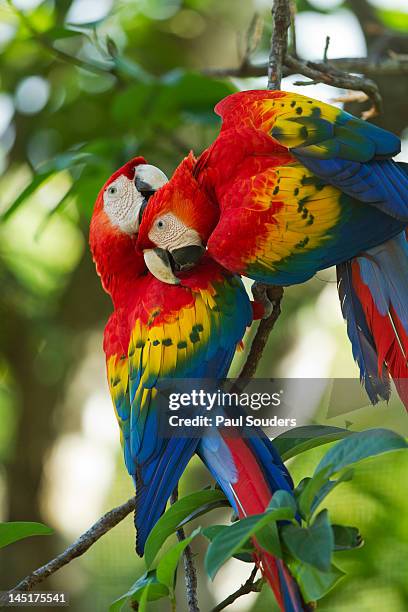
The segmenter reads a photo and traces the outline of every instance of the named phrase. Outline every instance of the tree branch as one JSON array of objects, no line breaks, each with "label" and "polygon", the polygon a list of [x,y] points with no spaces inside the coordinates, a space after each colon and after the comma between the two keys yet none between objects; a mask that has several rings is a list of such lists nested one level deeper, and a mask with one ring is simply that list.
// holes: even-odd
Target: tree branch
[{"label": "tree branch", "polygon": [[82,555],[98,540],[105,534],[120,522],[135,509],[135,498],[132,498],[123,504],[111,510],[104,515],[63,552],[43,566],[34,571],[23,579],[13,588],[8,592],[19,591],[30,591],[35,586],[40,583],[77,557]]},{"label": "tree branch", "polygon": [[271,45],[268,66],[268,84],[267,88],[270,90],[276,90],[280,89],[282,74],[282,69],[287,50],[288,38],[288,29],[291,23],[291,13],[289,4],[289,0],[274,0],[272,10],[273,26],[272,30]]},{"label": "tree branch", "polygon": [[[359,73],[372,77],[381,76],[393,76],[400,77],[408,74],[408,58],[406,55],[390,54],[390,57],[377,60],[370,58],[363,57],[349,58],[334,58],[326,60],[328,65],[340,71],[346,72]],[[254,64],[248,61],[237,67],[206,69],[203,72],[207,75],[221,78],[230,76],[241,78],[250,78],[263,77],[267,71],[268,67],[268,63],[258,64]],[[296,74],[296,71],[285,63],[283,70],[284,77]],[[310,62],[312,64],[319,64],[318,60]]]},{"label": "tree branch", "polygon": [[240,597],[244,595],[248,594],[252,592],[260,592],[264,583],[264,579],[262,577],[255,582],[254,580],[258,570],[259,569],[255,566],[246,582],[236,591],[230,595],[214,607],[211,612],[219,612],[232,604]]},{"label": "tree branch", "polygon": [[[286,56],[288,41],[288,29],[291,23],[291,19],[290,0],[274,0],[272,9],[273,25],[271,43],[271,49],[267,68],[268,74],[268,90],[279,90],[281,85],[282,69]],[[271,314],[266,318],[260,321],[248,355],[245,363],[239,375],[239,379],[249,379],[254,376],[270,334],[281,312],[280,305],[283,295],[283,287],[258,283],[254,283],[260,293],[264,292],[272,307]]]},{"label": "tree branch", "polygon": [[[339,58],[323,61],[308,61],[299,59],[287,54],[282,71],[282,76],[289,76],[295,74],[301,74],[311,79],[310,83],[300,82],[300,84],[324,83],[331,86],[364,92],[370,98],[377,113],[381,112],[382,102],[378,87],[370,77],[391,76],[399,77],[408,75],[408,59],[407,55],[392,54],[387,58],[376,61],[368,58]],[[213,69],[208,69],[204,72],[209,76],[224,77],[229,76],[241,78],[264,76],[271,63],[254,65],[246,60],[241,66],[233,68]],[[358,76],[349,72],[362,74],[366,76]]]},{"label": "tree branch", "polygon": [[[318,62],[304,61],[288,56],[286,58],[286,65],[296,73],[300,73],[312,79],[311,83],[324,83],[335,87],[348,89],[362,91],[372,100],[373,106],[377,114],[381,112],[382,108],[382,99],[378,87],[374,81],[365,77],[355,76],[341,71],[333,67],[327,62]],[[298,85],[304,85],[304,82],[297,82]]]},{"label": "tree branch", "polygon": [[266,292],[269,300],[272,306],[272,312],[267,318],[260,321],[259,325],[246,360],[244,365],[239,375],[239,379],[248,380],[254,376],[270,334],[281,313],[280,306],[284,291],[282,286],[270,285],[272,286],[265,285]]},{"label": "tree branch", "polygon": [[[200,612],[198,604],[197,589],[197,575],[193,560],[193,554],[190,546],[188,544],[183,552],[183,557],[187,602],[189,612]],[[176,486],[170,498],[170,505],[174,504],[178,499],[178,486]],[[177,531],[177,536],[179,541],[182,541],[186,539],[184,529],[180,527]]]}]

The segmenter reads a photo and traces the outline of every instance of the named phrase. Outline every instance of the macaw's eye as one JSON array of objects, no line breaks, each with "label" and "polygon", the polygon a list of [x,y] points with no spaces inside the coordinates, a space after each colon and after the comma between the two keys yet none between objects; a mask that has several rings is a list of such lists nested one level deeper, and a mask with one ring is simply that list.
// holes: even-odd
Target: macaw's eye
[{"label": "macaw's eye", "polygon": [[117,188],[113,186],[110,186],[108,189],[108,193],[111,195],[113,195],[117,193]]},{"label": "macaw's eye", "polygon": [[164,222],[162,220],[158,220],[160,221],[157,221],[156,225],[158,229],[163,229],[164,225]]}]

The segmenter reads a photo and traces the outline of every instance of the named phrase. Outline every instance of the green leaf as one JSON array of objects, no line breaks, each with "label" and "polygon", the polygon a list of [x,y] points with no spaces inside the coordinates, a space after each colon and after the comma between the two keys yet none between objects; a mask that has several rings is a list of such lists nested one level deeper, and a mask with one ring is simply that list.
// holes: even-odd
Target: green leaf
[{"label": "green leaf", "polygon": [[135,117],[142,116],[147,113],[154,99],[158,85],[154,83],[150,83],[138,82],[137,84],[133,84],[124,90],[116,94],[114,98],[111,110],[114,120],[121,126],[131,125],[135,121]]},{"label": "green leaf", "polygon": [[329,592],[345,574],[338,568],[332,564],[328,572],[322,572],[314,567],[292,559],[289,563],[290,571],[300,588],[303,598],[306,603],[319,600]]},{"label": "green leaf", "polygon": [[214,539],[208,548],[205,560],[205,565],[208,575],[213,579],[220,568],[227,560],[239,551],[246,543],[249,538],[257,534],[268,524],[280,520],[286,520],[294,518],[294,513],[292,508],[288,507],[286,508],[278,508],[268,511],[263,514],[256,515],[242,519],[222,530]]},{"label": "green leaf", "polygon": [[156,600],[169,595],[169,589],[158,581],[155,570],[143,574],[130,588],[126,593],[112,603],[109,609],[109,612],[119,612],[129,600],[141,602],[143,596],[150,601]]},{"label": "green leaf", "polygon": [[38,240],[47,227],[53,216],[59,211],[63,209],[64,205],[68,202],[75,192],[76,186],[73,184],[68,190],[54,206],[51,210],[49,210],[42,220],[34,235],[34,239]]},{"label": "green leaf", "polygon": [[285,461],[301,453],[316,447],[347,437],[353,433],[346,429],[336,427],[319,425],[312,425],[295,428],[281,434],[273,439],[273,444],[276,448],[284,461]]},{"label": "green leaf", "polygon": [[153,81],[153,77],[138,64],[128,58],[121,56],[115,55],[113,57],[114,63],[118,71],[128,76],[133,78],[134,80],[146,83]]},{"label": "green leaf", "polygon": [[[216,80],[200,74],[178,70],[163,76],[160,81],[154,83],[154,91],[148,100],[145,112],[149,114],[149,118],[152,124],[167,129],[172,129],[181,122],[187,119],[196,123],[213,124],[218,124],[219,120],[213,111],[215,104],[220,100],[236,90],[232,84],[221,80]],[[136,114],[132,113],[132,122]]]},{"label": "green leaf", "polygon": [[15,542],[28,537],[42,535],[50,535],[54,533],[52,529],[41,523],[37,522],[8,522],[4,523],[0,523],[0,548],[4,547]]},{"label": "green leaf", "polygon": [[332,529],[334,538],[334,551],[340,551],[349,550],[363,546],[364,541],[359,531],[356,527],[339,525],[332,525]]},{"label": "green leaf", "polygon": [[314,500],[318,492],[327,481],[330,473],[330,466],[326,466],[311,478],[302,486],[302,490],[297,499],[299,510],[303,518],[307,520],[311,513],[311,508]]},{"label": "green leaf", "polygon": [[151,583],[149,582],[144,588],[141,596],[139,601],[138,612],[147,612],[147,604]]},{"label": "green leaf", "polygon": [[182,527],[188,523],[204,514],[209,512],[214,509],[222,507],[231,507],[228,501],[226,498],[222,500],[216,500],[203,505],[197,508],[186,517],[179,523],[178,528]]},{"label": "green leaf", "polygon": [[82,36],[82,32],[79,31],[57,26],[55,26],[43,33],[48,39],[52,40],[56,40],[78,36]]},{"label": "green leaf", "polygon": [[378,8],[377,10],[379,15],[381,19],[385,24],[387,26],[392,29],[398,30],[406,34],[408,27],[408,15],[406,11],[391,10],[383,8]]},{"label": "green leaf", "polygon": [[256,540],[259,545],[268,552],[277,557],[282,558],[282,552],[279,537],[278,527],[276,522],[271,522],[259,531],[256,536]]},{"label": "green leaf", "polygon": [[295,516],[297,511],[297,507],[295,498],[292,494],[285,490],[277,490],[274,494],[268,506],[268,509],[286,508],[290,508],[293,512],[293,516]]},{"label": "green leaf", "polygon": [[104,15],[104,16],[98,19],[86,22],[76,23],[67,22],[67,25],[70,26],[74,27],[78,29],[86,29],[95,30],[96,27],[104,22],[109,14],[108,12],[108,15]]},{"label": "green leaf", "polygon": [[88,168],[100,164],[100,159],[95,155],[86,151],[70,150],[56,156],[52,159],[43,163],[38,169],[37,174],[43,174],[54,170],[55,172],[76,167],[81,164],[87,164]]},{"label": "green leaf", "polygon": [[408,445],[403,437],[392,431],[378,428],[380,429],[370,429],[365,431],[354,433],[347,438],[340,441],[327,452],[318,465],[315,470],[315,474],[327,466],[330,466],[330,474],[333,474],[346,467],[363,459],[387,452],[400,449],[406,449]]},{"label": "green leaf", "polygon": [[326,496],[338,485],[343,482],[349,481],[353,478],[354,470],[350,468],[344,471],[337,480],[330,480],[324,484],[318,492],[313,500],[311,507],[311,513],[314,513],[317,508]]},{"label": "green leaf", "polygon": [[228,527],[227,525],[212,525],[202,529],[202,535],[204,535],[207,539],[211,541],[222,531]]},{"label": "green leaf", "polygon": [[22,203],[29,197],[44,183],[54,174],[54,169],[45,172],[41,174],[36,174],[33,178],[29,185],[25,188],[13,202],[2,214],[0,218],[3,222],[7,220],[11,215],[15,213]]},{"label": "green leaf", "polygon": [[157,579],[163,584],[167,586],[170,591],[173,591],[175,580],[175,575],[180,558],[186,548],[197,535],[201,532],[201,528],[198,528],[193,531],[191,535],[184,540],[179,542],[167,551],[166,552],[161,559],[157,567],[156,572]]},{"label": "green leaf", "polygon": [[[260,546],[275,556],[282,557],[282,552],[280,544],[278,528],[276,523],[269,523],[257,533],[256,539]],[[294,517],[297,512],[296,500],[292,494],[285,490],[277,490],[274,494],[268,506],[267,510],[272,510],[282,508],[290,508]]]},{"label": "green leaf", "polygon": [[170,535],[176,531],[178,527],[185,524],[187,517],[194,518],[214,508],[229,505],[228,501],[222,491],[218,490],[203,490],[184,497],[171,506],[154,526],[147,539],[145,547],[145,561],[147,568],[150,568],[158,552],[163,544]]},{"label": "green leaf", "polygon": [[302,527],[292,524],[283,526],[281,530],[281,536],[290,553],[298,560],[311,565],[322,571],[328,571],[330,567],[332,553],[334,548],[334,538],[328,516],[327,510],[323,510],[317,516],[313,524],[309,527]]},{"label": "green leaf", "polygon": [[311,477],[306,477],[302,479],[294,490],[294,495],[296,499],[297,500],[303,492],[311,479]]},{"label": "green leaf", "polygon": [[118,56],[118,48],[115,41],[108,35],[106,37],[106,44],[107,50],[109,54],[112,58],[114,58]]},{"label": "green leaf", "polygon": [[[237,553],[234,554],[233,557],[244,562],[250,563],[254,562],[253,558],[253,554],[255,549],[250,540],[247,540]],[[228,525],[213,525],[203,529],[201,534],[211,541],[222,531],[228,528]]]},{"label": "green leaf", "polygon": [[0,217],[0,221],[6,221],[24,202],[28,198],[42,185],[56,173],[63,170],[77,168],[82,164],[94,165],[98,161],[95,156],[87,152],[75,151],[70,151],[59,155],[53,159],[42,164],[39,168],[29,184],[3,213]]}]

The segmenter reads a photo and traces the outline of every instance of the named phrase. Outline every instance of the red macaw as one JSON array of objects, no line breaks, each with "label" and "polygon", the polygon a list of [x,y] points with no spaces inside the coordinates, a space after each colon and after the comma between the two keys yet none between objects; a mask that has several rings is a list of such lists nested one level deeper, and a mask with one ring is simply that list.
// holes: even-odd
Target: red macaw
[{"label": "red macaw", "polygon": [[215,142],[196,159],[192,154],[179,165],[170,181],[152,199],[142,221],[138,241],[150,271],[167,282],[178,283],[174,270],[193,264],[206,248],[209,255],[228,270],[269,284],[288,285],[304,282],[319,270],[338,264],[339,290],[343,313],[347,320],[349,335],[365,386],[372,402],[389,398],[389,372],[394,379],[403,400],[408,408],[408,388],[401,379],[408,379],[408,252],[405,232],[408,216],[408,173],[404,164],[399,164],[390,159],[400,150],[400,141],[395,135],[354,117],[339,109],[307,97],[281,91],[248,91],[227,96],[214,109],[223,119],[221,131]]},{"label": "red macaw", "polygon": [[[136,552],[143,554],[145,543],[150,531],[161,515],[172,492],[193,454],[197,452],[224,491],[232,506],[240,517],[264,512],[275,490],[282,489],[292,492],[293,484],[289,474],[269,439],[259,430],[254,429],[252,437],[242,438],[227,435],[223,430],[202,433],[202,438],[183,436],[165,437],[159,433],[166,417],[159,391],[163,382],[175,379],[173,388],[177,391],[177,379],[213,379],[217,381],[226,376],[236,349],[253,317],[251,305],[240,278],[232,275],[207,256],[192,270],[182,273],[177,285],[165,285],[146,270],[142,254],[135,251],[135,239],[138,229],[138,220],[149,196],[166,181],[166,177],[160,171],[146,164],[142,158],[135,158],[117,171],[106,183],[98,195],[91,223],[90,242],[93,257],[104,288],[112,297],[114,310],[105,328],[104,349],[106,354],[108,381],[120,429],[126,467],[134,482],[136,490],[135,524],[137,529]],[[282,560],[274,558],[258,546],[255,560],[271,585],[281,609],[287,612],[298,612],[306,609],[296,584]]]}]

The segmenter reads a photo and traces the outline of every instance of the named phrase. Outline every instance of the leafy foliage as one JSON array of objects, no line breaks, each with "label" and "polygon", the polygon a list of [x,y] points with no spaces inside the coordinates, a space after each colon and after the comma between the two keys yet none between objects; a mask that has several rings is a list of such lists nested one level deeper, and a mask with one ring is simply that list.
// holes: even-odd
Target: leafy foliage
[{"label": "leafy foliage", "polygon": [[168,537],[188,522],[215,508],[228,505],[225,495],[221,491],[210,489],[194,493],[179,500],[169,508],[167,512],[160,518],[150,533],[145,546],[145,562],[148,569],[152,566],[154,560],[157,554]]},{"label": "leafy foliage", "polygon": [[284,461],[289,459],[304,451],[344,438],[352,434],[351,430],[336,427],[321,425],[307,426],[294,428],[277,436],[274,440],[274,444]]},{"label": "leafy foliage", "polygon": [[[233,557],[249,562],[253,547],[253,540],[272,555],[283,559],[296,579],[306,602],[315,601],[325,596],[345,574],[333,562],[333,553],[357,549],[364,543],[357,527],[332,524],[327,509],[323,509],[315,516],[316,509],[333,489],[341,483],[353,479],[354,471],[348,467],[365,459],[396,450],[406,450],[408,445],[404,438],[389,430],[375,429],[361,432],[337,431],[310,426],[310,433],[307,427],[302,427],[302,435],[307,437],[307,442],[300,443],[295,433],[291,446],[288,439],[282,437],[278,445],[284,440],[286,454],[300,454],[304,451],[327,442],[334,436],[342,438],[329,448],[316,468],[313,476],[302,479],[292,496],[286,491],[276,490],[265,513],[243,518],[229,525],[214,525],[205,528],[197,527],[187,539],[174,545],[168,550],[162,553],[163,544],[180,526],[208,512],[226,501],[222,493],[216,490],[205,490],[197,492],[177,501],[160,519],[153,530],[146,544],[145,559],[149,571],[140,578],[129,591],[112,605],[111,611],[120,610],[125,601],[136,599],[140,601],[143,594],[148,600],[167,596],[174,602],[174,592],[177,564],[186,546],[200,533],[209,540],[205,561],[205,570],[212,580],[223,564]],[[311,446],[311,435],[317,432],[317,443]],[[155,570],[150,569],[154,560],[161,553]],[[341,471],[337,480],[330,480],[331,476]]]},{"label": "leafy foliage", "polygon": [[8,522],[4,523],[0,523],[0,548],[7,546],[13,543],[31,536],[45,535],[49,535],[53,534],[53,530],[42,523],[34,522]]}]

